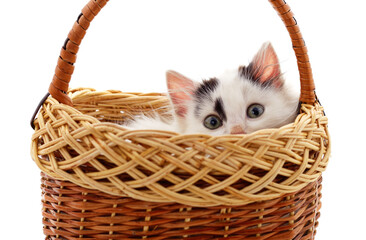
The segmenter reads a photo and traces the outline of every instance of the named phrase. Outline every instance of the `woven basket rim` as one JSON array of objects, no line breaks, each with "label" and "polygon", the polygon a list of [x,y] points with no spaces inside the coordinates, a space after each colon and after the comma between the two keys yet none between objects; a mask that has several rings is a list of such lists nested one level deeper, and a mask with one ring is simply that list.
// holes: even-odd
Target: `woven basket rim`
[{"label": "woven basket rim", "polygon": [[[323,109],[318,103],[314,105],[302,104],[302,112],[294,122],[278,129],[268,129],[245,135],[212,136],[200,134],[183,135],[171,132],[150,130],[128,131],[114,123],[102,122],[71,107],[60,103],[50,96],[43,106],[36,122],[36,130],[32,138],[32,158],[43,172],[56,179],[67,180],[86,188],[96,189],[113,195],[133,197],[140,200],[160,202],[177,202],[195,206],[236,205],[275,198],[285,193],[295,192],[308,184],[317,180],[326,167],[330,151],[330,143],[327,130],[327,119],[323,113]],[[136,98],[140,95],[152,97],[152,102],[163,101],[167,97],[158,93],[124,93],[116,90],[106,91],[79,88],[70,91],[69,95],[74,100],[76,108],[79,100],[94,98],[96,104],[103,104],[106,99],[131,102],[129,98]],[[114,164],[109,170],[100,162],[94,162],[94,168],[101,163],[100,170],[88,173],[82,165],[107,157],[106,161]],[[243,178],[252,184],[236,190],[232,185]],[[125,182],[115,177],[127,172],[134,178]],[[205,186],[204,190],[194,185],[195,182],[203,181],[211,186]],[[255,168],[266,173],[262,176],[256,176],[249,168]],[[184,180],[174,174],[180,172],[192,174]],[[92,142],[82,146],[78,142],[82,138]],[[143,177],[140,168],[149,171],[151,175]],[[286,163],[298,166],[294,170],[286,168]],[[216,180],[218,174],[228,176],[222,181]],[[253,145],[267,141],[269,142],[256,148],[256,154]],[[162,180],[169,182],[169,187],[162,186]],[[97,141],[99,145],[95,148],[87,149],[88,145],[96,145]],[[311,151],[320,151],[320,153],[310,157]],[[68,152],[85,152],[72,156]],[[292,149],[281,149],[281,146],[292,146]],[[202,172],[204,172],[203,180],[197,180]],[[116,156],[116,152],[121,152],[124,158]],[[285,178],[278,183],[278,175]],[[223,154],[216,149],[225,149]],[[268,153],[263,153],[263,148],[267,148]],[[161,163],[158,159],[165,159]],[[188,184],[188,189],[183,187]],[[135,146],[132,142],[138,142]]]},{"label": "woven basket rim", "polygon": [[[212,135],[201,133],[180,133],[172,131],[160,130],[132,130],[124,128],[121,124],[112,123],[106,122],[101,121],[94,117],[83,113],[75,108],[75,106],[68,106],[75,110],[74,114],[78,114],[90,117],[95,121],[94,125],[103,125],[118,129],[131,134],[143,132],[159,133],[164,134],[170,133],[171,135],[180,136],[204,136],[212,139],[221,138],[226,138],[230,136],[231,138],[240,139],[244,136],[260,135],[261,132],[266,132],[270,131],[274,133],[279,132],[284,128],[296,124],[300,115],[305,114],[310,114],[311,110],[315,110],[316,112],[321,113],[326,117],[323,107],[318,100],[314,104],[300,103],[300,109],[301,113],[299,113],[295,121],[278,128],[262,129],[256,131],[251,133],[242,134],[238,134]],[[167,96],[165,93],[153,92],[140,92],[130,91],[126,92],[119,90],[104,90],[100,91],[93,88],[87,87],[78,87],[69,89],[68,95],[72,100],[77,102],[78,99],[83,98],[95,97],[96,94],[101,96],[110,94],[118,98],[118,96],[139,97],[148,97],[155,100],[167,103],[169,101]],[[44,104],[61,104],[59,101],[51,96],[49,96],[44,102]],[[37,119],[34,120],[37,122]]]}]

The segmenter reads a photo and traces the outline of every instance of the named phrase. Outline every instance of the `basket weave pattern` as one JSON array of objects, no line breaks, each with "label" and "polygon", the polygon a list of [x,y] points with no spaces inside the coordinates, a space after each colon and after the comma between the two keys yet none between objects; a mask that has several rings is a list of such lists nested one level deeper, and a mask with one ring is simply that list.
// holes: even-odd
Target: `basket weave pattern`
[{"label": "basket weave pattern", "polygon": [[221,206],[206,208],[195,207],[172,203],[156,203],[136,200],[131,198],[122,198],[104,193],[99,191],[86,189],[66,181],[59,181],[42,174],[43,216],[44,232],[48,239],[149,239],[153,240],[168,239],[252,239],[259,240],[314,239],[316,228],[318,224],[320,202],[321,178],[293,194],[287,194],[282,197],[257,203],[234,207],[230,206]]},{"label": "basket weave pattern", "polygon": [[300,96],[301,110],[295,122],[277,129],[266,129],[247,135],[210,136],[201,134],[181,135],[173,132],[148,130],[128,131],[120,125],[139,114],[149,115],[157,113],[169,118],[169,101],[163,93],[127,93],[119,91],[98,91],[88,88],[68,90],[80,45],[91,22],[109,0],[90,0],[84,8],[72,28],[61,50],[54,76],[49,88],[50,97],[46,96],[37,119],[32,121],[35,131],[32,137],[31,152],[32,158],[42,171],[43,221],[46,240],[83,239],[198,239],[313,240],[318,222],[321,193],[321,175],[327,165],[330,153],[330,142],[327,125],[328,120],[316,98],[313,77],[306,46],[299,28],[290,8],[284,0],[268,0],[283,21],[290,36],[297,61],[300,77],[301,92]]},{"label": "basket weave pattern", "polygon": [[[33,136],[33,158],[42,171],[54,178],[69,181],[86,188],[96,189],[113,195],[130,197],[140,200],[158,202],[176,202],[195,206],[240,205],[255,201],[276,198],[285,193],[295,192],[318,179],[326,167],[329,155],[327,127],[327,119],[323,114],[321,105],[302,105],[302,112],[293,123],[278,129],[263,130],[246,136],[233,135],[214,137],[206,135],[180,135],[175,133],[159,131],[127,131],[119,125],[111,123],[109,121],[122,122],[133,113],[139,111],[151,112],[156,107],[163,111],[167,101],[165,96],[154,94],[143,96],[145,107],[141,108],[139,104],[137,109],[134,99],[138,99],[137,95],[115,91],[111,92],[99,92],[87,89],[70,92],[74,107],[64,105],[51,98],[47,100],[35,124],[36,130]],[[104,117],[107,122],[99,121]]]}]

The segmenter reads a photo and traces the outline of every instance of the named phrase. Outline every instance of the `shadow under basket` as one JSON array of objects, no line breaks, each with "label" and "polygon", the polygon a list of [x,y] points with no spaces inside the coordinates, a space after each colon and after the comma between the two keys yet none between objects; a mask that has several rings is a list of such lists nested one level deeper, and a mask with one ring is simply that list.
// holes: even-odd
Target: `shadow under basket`
[{"label": "shadow under basket", "polygon": [[54,77],[49,89],[49,94],[42,100],[37,118],[31,121],[34,130],[31,147],[32,158],[42,172],[42,195],[44,232],[47,240],[149,239],[153,240],[168,239],[184,239],[307,240],[314,239],[318,222],[320,205],[322,173],[326,168],[330,153],[330,140],[328,130],[328,120],[315,94],[315,89],[306,46],[290,8],[284,0],[269,0],[283,21],[290,35],[299,68],[301,89],[299,114],[294,122],[277,129],[264,129],[250,134],[215,136],[196,134],[184,135],[172,132],[153,130],[127,130],[120,125],[139,114],[157,113],[169,118],[169,101],[163,93],[128,93],[115,90],[99,91],[90,88],[68,89],[80,44],[91,22],[108,0],[90,0],[83,9],[62,47]]}]

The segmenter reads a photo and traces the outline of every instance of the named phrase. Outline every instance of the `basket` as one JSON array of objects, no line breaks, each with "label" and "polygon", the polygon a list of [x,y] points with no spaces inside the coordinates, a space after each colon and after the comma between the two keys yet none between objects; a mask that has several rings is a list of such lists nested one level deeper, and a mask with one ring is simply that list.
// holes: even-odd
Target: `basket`
[{"label": "basket", "polygon": [[212,136],[197,134],[183,135],[172,132],[147,130],[129,131],[119,125],[134,115],[142,112],[148,114],[153,110],[166,115],[169,107],[167,96],[157,93],[129,93],[118,91],[98,91],[89,88],[67,89],[72,75],[79,46],[92,20],[106,4],[108,0],[91,0],[83,9],[62,48],[49,93],[42,99],[37,119],[31,121],[35,131],[32,137],[31,152],[32,158],[41,170],[44,233],[47,239],[200,239],[250,239],[263,240],[314,239],[320,207],[322,173],[326,168],[330,152],[330,142],[327,125],[328,121],[315,95],[312,74],[306,47],[296,21],[289,7],[284,0],[269,0],[284,22],[292,40],[297,59],[301,82],[300,113],[294,122],[278,129],[266,129],[247,135]]}]

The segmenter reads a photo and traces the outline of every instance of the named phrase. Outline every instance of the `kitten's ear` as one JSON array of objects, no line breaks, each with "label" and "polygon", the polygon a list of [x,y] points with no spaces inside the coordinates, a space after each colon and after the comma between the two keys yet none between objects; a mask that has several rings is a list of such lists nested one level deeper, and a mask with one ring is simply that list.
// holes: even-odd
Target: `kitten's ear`
[{"label": "kitten's ear", "polygon": [[283,85],[283,80],[281,77],[281,72],[278,58],[274,49],[270,42],[265,42],[261,48],[255,56],[250,64],[252,68],[252,78],[262,84],[269,84],[278,88]]},{"label": "kitten's ear", "polygon": [[188,102],[191,100],[194,93],[195,85],[194,81],[174,71],[169,70],[171,71],[167,71],[166,76],[167,80],[167,84],[169,96],[173,104],[175,112],[179,117],[183,117],[187,114],[188,108]]}]

